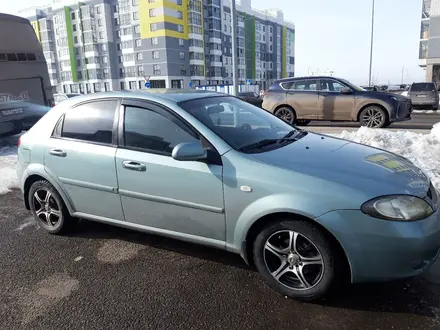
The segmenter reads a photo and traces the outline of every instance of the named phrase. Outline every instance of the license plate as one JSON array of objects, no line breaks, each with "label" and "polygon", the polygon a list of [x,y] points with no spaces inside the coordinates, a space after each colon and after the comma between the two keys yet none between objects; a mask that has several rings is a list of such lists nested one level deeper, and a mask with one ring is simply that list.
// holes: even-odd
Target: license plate
[{"label": "license plate", "polygon": [[426,95],[422,95],[424,94],[420,95],[417,95],[418,98],[425,98],[428,96]]},{"label": "license plate", "polygon": [[17,109],[13,109],[5,110],[1,111],[2,115],[4,116],[8,116],[12,115],[21,114],[23,113],[23,108],[15,108]]}]

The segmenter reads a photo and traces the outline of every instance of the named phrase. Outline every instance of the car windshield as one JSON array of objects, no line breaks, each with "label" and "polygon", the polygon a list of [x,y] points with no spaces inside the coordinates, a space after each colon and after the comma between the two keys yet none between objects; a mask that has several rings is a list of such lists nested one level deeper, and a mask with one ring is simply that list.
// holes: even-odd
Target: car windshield
[{"label": "car windshield", "polygon": [[[291,131],[297,131],[297,129],[271,114],[261,109],[239,99],[228,96],[221,96],[192,100],[179,103],[180,107],[189,113],[209,128],[233,148],[239,150],[246,146],[257,144],[262,141],[269,141],[281,139],[290,133],[289,137],[294,135]],[[285,144],[278,144],[275,146],[281,146]]]},{"label": "car windshield", "polygon": [[358,91],[367,91],[367,90],[348,81],[344,79],[340,79],[340,81],[347,85],[351,88]]},{"label": "car windshield", "polygon": [[416,83],[412,85],[411,90],[414,91],[431,91],[435,90],[434,85],[435,84],[429,83]]}]

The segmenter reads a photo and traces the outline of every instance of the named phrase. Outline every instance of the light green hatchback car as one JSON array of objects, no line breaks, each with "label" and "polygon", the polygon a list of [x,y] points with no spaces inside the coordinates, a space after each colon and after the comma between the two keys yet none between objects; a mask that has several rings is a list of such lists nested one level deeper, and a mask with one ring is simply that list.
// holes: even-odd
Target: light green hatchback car
[{"label": "light green hatchback car", "polygon": [[72,227],[77,217],[171,237],[222,249],[241,255],[246,262],[255,264],[262,277],[279,293],[297,299],[312,300],[323,296],[338,280],[347,278],[354,282],[383,281],[420,274],[436,260],[440,245],[440,217],[437,192],[426,175],[406,159],[378,149],[298,129],[262,109],[234,97],[219,93],[166,91],[155,93],[114,92],[75,97],[64,101],[51,110],[28,132],[21,137],[18,150],[18,175],[26,206],[40,225],[50,233],[58,234]]}]

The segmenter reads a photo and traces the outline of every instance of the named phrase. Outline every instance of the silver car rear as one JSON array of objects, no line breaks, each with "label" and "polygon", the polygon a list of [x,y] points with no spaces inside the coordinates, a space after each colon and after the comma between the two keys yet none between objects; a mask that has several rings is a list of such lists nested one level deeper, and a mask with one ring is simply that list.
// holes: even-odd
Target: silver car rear
[{"label": "silver car rear", "polygon": [[413,83],[409,90],[409,95],[408,95],[411,99],[414,108],[422,108],[426,109],[437,110],[439,106],[439,94],[437,84],[432,82],[426,82],[422,83]]}]

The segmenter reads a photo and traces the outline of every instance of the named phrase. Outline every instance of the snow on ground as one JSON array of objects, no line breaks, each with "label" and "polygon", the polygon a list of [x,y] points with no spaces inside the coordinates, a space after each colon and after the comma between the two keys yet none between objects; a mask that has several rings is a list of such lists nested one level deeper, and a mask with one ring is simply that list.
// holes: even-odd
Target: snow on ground
[{"label": "snow on ground", "polygon": [[17,156],[17,147],[7,146],[3,146],[5,147],[0,147],[0,195],[8,193],[12,187],[13,188],[18,187],[17,176],[16,172]]},{"label": "snow on ground", "polygon": [[440,123],[436,123],[429,134],[420,134],[408,131],[389,131],[382,129],[374,129],[363,127],[356,131],[352,132],[344,131],[340,134],[332,134],[334,136],[387,150],[405,157],[411,161],[425,172],[431,179],[436,188],[440,190]]}]

